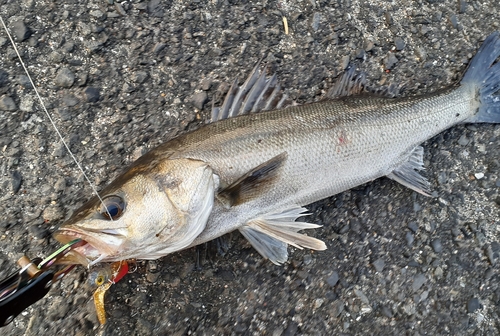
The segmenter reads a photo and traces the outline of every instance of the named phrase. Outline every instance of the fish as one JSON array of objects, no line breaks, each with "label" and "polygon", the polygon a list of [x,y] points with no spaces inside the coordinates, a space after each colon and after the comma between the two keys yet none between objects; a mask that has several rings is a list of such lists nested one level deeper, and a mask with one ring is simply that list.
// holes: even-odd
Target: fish
[{"label": "fish", "polygon": [[301,231],[320,227],[298,219],[307,215],[306,205],[385,176],[425,196],[432,196],[431,183],[420,173],[424,168],[422,143],[452,126],[467,123],[500,123],[500,62],[495,62],[500,54],[500,37],[497,31],[487,37],[471,61],[461,81],[451,87],[421,96],[390,98],[380,90],[370,89],[361,74],[351,71],[345,73],[323,101],[302,105],[286,104],[287,97],[281,94],[280,86],[275,77],[265,77],[265,71],[254,70],[245,83],[239,88],[236,81],[229,90],[222,107],[213,109],[211,123],[172,139],[142,156],[100,193],[102,201],[94,196],[73,214],[54,234],[54,238],[63,244],[78,237],[88,243],[73,250],[75,263],[82,263],[82,256],[91,265],[101,262],[113,262],[130,259],[155,259],[214,239],[237,229],[263,257],[276,264],[284,264],[288,258],[288,246],[322,251],[328,246],[322,241]]}]

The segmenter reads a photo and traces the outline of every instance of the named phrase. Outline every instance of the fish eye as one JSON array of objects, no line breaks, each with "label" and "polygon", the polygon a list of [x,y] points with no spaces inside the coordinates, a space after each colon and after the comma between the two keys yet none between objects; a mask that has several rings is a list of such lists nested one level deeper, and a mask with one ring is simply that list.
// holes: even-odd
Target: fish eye
[{"label": "fish eye", "polygon": [[100,209],[100,214],[105,218],[109,220],[115,220],[121,217],[125,209],[125,204],[122,198],[118,196],[114,195],[110,195],[103,198],[103,203]]},{"label": "fish eye", "polygon": [[101,275],[100,275],[96,277],[95,284],[98,286],[100,286],[104,284],[105,280],[105,276]]}]

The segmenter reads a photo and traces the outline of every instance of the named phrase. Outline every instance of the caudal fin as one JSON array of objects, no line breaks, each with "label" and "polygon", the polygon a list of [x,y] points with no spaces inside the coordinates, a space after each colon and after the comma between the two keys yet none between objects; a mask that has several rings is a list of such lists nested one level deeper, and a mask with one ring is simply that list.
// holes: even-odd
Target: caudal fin
[{"label": "caudal fin", "polygon": [[488,36],[470,63],[469,67],[462,80],[462,85],[474,85],[478,90],[479,94],[480,106],[477,113],[473,116],[465,121],[472,123],[500,123],[500,61],[495,62],[500,56],[500,36],[499,32],[494,32]]}]

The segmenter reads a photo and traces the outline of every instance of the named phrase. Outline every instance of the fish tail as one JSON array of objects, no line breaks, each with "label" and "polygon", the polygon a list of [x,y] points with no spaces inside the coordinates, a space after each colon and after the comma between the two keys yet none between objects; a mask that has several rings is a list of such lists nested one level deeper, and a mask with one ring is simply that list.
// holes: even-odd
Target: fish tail
[{"label": "fish tail", "polygon": [[500,36],[499,32],[494,32],[487,37],[478,51],[470,63],[468,69],[461,82],[462,85],[472,85],[478,93],[479,108],[475,114],[464,121],[468,123],[500,123],[500,61],[495,62],[500,55]]}]

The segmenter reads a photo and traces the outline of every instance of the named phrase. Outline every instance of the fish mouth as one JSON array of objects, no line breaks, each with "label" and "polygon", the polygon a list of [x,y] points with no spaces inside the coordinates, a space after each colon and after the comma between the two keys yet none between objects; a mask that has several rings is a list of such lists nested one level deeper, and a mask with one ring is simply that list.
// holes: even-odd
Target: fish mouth
[{"label": "fish mouth", "polygon": [[120,247],[125,239],[125,237],[111,230],[104,230],[109,232],[103,232],[103,230],[92,230],[75,227],[61,227],[52,235],[56,240],[62,244],[66,244],[78,238],[86,242],[82,245],[73,249],[57,262],[60,264],[80,264],[86,267],[88,267],[102,261],[107,261],[118,253]]}]

